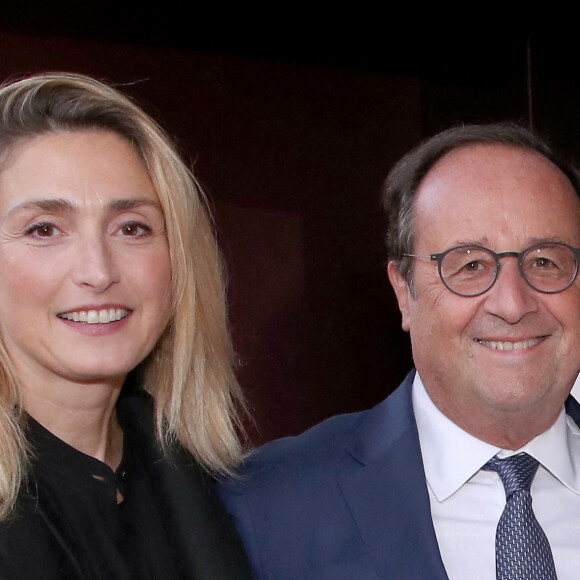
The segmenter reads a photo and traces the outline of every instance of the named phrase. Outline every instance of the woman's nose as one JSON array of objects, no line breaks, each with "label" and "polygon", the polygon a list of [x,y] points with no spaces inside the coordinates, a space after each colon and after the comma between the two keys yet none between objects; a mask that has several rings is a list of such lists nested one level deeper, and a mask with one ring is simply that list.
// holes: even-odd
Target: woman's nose
[{"label": "woman's nose", "polygon": [[103,236],[88,236],[81,239],[76,249],[77,254],[75,267],[73,269],[73,279],[76,284],[89,287],[100,293],[105,291],[112,285],[119,281],[120,277],[120,272],[115,260],[114,251]]}]

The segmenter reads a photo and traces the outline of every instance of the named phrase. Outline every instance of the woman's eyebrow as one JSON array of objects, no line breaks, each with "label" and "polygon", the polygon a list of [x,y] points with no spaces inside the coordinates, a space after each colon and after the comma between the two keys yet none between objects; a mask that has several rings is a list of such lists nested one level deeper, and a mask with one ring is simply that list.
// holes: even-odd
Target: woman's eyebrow
[{"label": "woman's eyebrow", "polygon": [[[20,211],[31,210],[40,210],[48,212],[71,212],[76,209],[76,205],[69,200],[63,199],[38,199],[24,202],[15,206],[9,210],[8,215],[12,215]],[[108,202],[105,209],[112,212],[130,210],[144,205],[159,208],[160,204],[157,200],[153,200],[149,198],[121,198]]]},{"label": "woman's eyebrow", "polygon": [[24,202],[16,205],[9,210],[8,215],[11,215],[20,211],[32,209],[38,209],[49,212],[68,212],[73,211],[74,205],[69,200],[61,199],[40,199]]},{"label": "woman's eyebrow", "polygon": [[120,198],[122,199],[113,200],[107,204],[107,209],[110,211],[121,211],[128,210],[142,206],[149,206],[157,208],[161,208],[160,207],[159,201],[148,198]]}]

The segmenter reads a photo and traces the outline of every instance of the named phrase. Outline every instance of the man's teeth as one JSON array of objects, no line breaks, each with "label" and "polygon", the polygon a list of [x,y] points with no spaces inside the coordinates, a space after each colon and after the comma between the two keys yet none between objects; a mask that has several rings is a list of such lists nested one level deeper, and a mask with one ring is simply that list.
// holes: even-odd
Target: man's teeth
[{"label": "man's teeth", "polygon": [[64,313],[57,315],[61,318],[76,322],[81,322],[89,324],[105,324],[120,320],[129,314],[129,310],[118,308],[82,311],[76,311]]},{"label": "man's teeth", "polygon": [[515,350],[524,350],[533,346],[541,342],[542,338],[535,338],[533,339],[525,340],[516,342],[500,341],[491,341],[477,340],[478,343],[489,348],[496,350],[510,351]]}]

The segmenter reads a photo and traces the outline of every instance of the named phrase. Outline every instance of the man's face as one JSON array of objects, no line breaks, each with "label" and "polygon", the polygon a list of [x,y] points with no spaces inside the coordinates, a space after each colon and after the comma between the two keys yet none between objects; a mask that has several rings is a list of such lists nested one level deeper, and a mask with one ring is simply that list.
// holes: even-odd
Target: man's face
[{"label": "man's face", "polygon": [[[493,287],[478,297],[462,297],[452,293],[440,281],[436,262],[426,259],[414,259],[415,299],[409,292],[407,285],[393,265],[389,264],[389,275],[397,296],[403,317],[403,329],[410,331],[415,364],[431,398],[445,414],[466,430],[480,434],[471,424],[522,412],[532,417],[549,417],[553,423],[580,369],[580,284],[578,280],[562,293],[542,294],[529,287],[519,272],[517,259],[509,257],[501,259],[501,271]],[[497,145],[473,145],[453,151],[438,162],[421,183],[415,202],[415,254],[428,255],[462,244],[478,244],[499,253],[507,251],[519,252],[539,241],[556,241],[580,247],[580,202],[569,180],[547,159],[529,150]]]}]

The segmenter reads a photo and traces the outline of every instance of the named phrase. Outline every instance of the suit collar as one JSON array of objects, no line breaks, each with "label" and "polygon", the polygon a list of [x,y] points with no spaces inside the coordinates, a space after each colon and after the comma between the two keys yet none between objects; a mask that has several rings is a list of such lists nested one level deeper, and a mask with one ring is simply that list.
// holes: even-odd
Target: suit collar
[{"label": "suit collar", "polygon": [[[412,408],[411,389],[414,373],[411,373],[397,390],[381,404],[363,415],[352,440],[345,445],[346,451],[338,468],[340,486],[378,573],[380,578],[421,579],[437,580],[447,578],[440,555],[432,522],[429,500],[417,431]],[[393,529],[392,535],[385,540],[385,529]]]},{"label": "suit collar", "polygon": [[574,421],[580,429],[580,405],[572,395],[569,395],[565,403],[566,412]]}]

